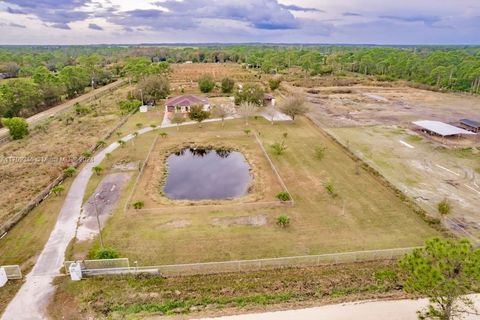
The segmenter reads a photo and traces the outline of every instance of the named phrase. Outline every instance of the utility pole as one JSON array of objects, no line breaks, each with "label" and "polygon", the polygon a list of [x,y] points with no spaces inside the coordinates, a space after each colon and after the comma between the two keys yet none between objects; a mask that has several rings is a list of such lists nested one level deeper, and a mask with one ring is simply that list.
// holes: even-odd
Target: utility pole
[{"label": "utility pole", "polygon": [[98,227],[100,243],[101,244],[101,248],[104,249],[104,245],[103,240],[101,226],[100,222],[98,209],[96,200],[98,195],[98,193],[94,195],[94,205],[96,216],[97,223]]}]

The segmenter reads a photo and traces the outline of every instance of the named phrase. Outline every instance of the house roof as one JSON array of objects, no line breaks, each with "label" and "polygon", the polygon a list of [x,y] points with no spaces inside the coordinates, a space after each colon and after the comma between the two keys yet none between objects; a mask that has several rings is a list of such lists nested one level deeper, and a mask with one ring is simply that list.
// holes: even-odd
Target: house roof
[{"label": "house roof", "polygon": [[185,95],[181,96],[173,97],[166,101],[166,106],[184,106],[199,105],[203,105],[208,104],[208,98],[204,97],[201,97],[193,95]]},{"label": "house roof", "polygon": [[462,134],[466,135],[470,135],[475,133],[441,122],[437,121],[424,120],[420,121],[416,121],[412,123],[427,130],[435,133],[442,136],[463,135]]},{"label": "house roof", "polygon": [[460,123],[476,129],[480,129],[480,123],[476,121],[468,119],[462,119],[461,118]]}]

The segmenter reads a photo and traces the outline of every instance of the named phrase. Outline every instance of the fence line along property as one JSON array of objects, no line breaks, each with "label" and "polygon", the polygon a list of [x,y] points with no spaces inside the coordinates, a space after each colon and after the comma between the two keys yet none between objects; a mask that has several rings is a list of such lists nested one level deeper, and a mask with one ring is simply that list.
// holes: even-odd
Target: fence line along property
[{"label": "fence line along property", "polygon": [[[362,261],[391,260],[400,257],[414,249],[422,247],[410,247],[406,248],[385,249],[337,253],[317,255],[297,256],[247,260],[225,261],[201,263],[152,266],[130,267],[127,258],[107,260],[90,260],[80,261],[85,268],[83,270],[85,275],[127,274],[144,273],[157,273],[167,277],[171,277],[193,275],[201,275],[234,272],[266,270],[273,269],[296,267],[310,267],[330,264],[347,263]],[[65,268],[68,274],[68,267],[74,261],[65,261]]]}]

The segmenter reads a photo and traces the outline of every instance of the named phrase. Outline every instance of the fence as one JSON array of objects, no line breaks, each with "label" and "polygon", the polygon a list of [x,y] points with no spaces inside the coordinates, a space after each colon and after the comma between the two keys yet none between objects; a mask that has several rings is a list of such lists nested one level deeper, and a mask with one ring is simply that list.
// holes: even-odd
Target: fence
[{"label": "fence", "polygon": [[[235,272],[264,270],[297,267],[310,267],[330,264],[347,263],[362,261],[391,260],[400,257],[418,247],[362,251],[316,255],[285,257],[262,259],[201,263],[152,266],[139,267],[119,266],[117,260],[127,260],[126,264],[128,264],[128,259],[113,259],[112,265],[116,267],[108,267],[108,260],[93,260],[96,263],[90,263],[91,260],[86,260],[85,266],[89,267],[84,269],[84,275],[89,276],[115,274],[156,273],[168,277]],[[71,262],[65,262],[65,267],[68,273],[68,267]]]},{"label": "fence", "polygon": [[69,274],[69,268],[71,264],[77,262],[81,263],[82,270],[88,270],[90,269],[94,270],[99,269],[107,269],[126,268],[130,267],[128,258],[118,258],[116,259],[106,259],[92,260],[70,261],[65,261],[64,264],[66,274]]},{"label": "fence", "polygon": [[7,265],[5,266],[0,266],[0,268],[4,268],[5,271],[7,275],[7,279],[10,280],[18,280],[23,278],[22,273],[20,267],[17,265]]}]

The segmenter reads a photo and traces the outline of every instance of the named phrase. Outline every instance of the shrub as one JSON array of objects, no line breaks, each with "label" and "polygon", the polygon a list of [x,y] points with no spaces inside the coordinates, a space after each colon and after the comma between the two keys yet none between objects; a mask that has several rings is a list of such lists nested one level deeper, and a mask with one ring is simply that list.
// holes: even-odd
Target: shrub
[{"label": "shrub", "polygon": [[76,114],[80,116],[85,115],[91,112],[91,109],[89,107],[81,105],[81,104],[77,102],[77,103],[74,104],[74,110]]},{"label": "shrub", "polygon": [[247,129],[249,128],[245,129],[244,128],[244,132],[247,136],[248,135],[251,133],[251,129]]},{"label": "shrub", "polygon": [[164,132],[161,132],[159,133],[160,137],[165,138],[168,136],[168,133]]},{"label": "shrub", "polygon": [[316,147],[315,152],[315,158],[319,160],[321,160],[323,159],[325,155],[326,147],[322,146],[318,146],[320,147]]},{"label": "shrub", "polygon": [[129,113],[137,111],[138,109],[142,104],[143,103],[139,100],[135,99],[130,99],[126,100],[120,101],[119,106],[122,113]]},{"label": "shrub", "polygon": [[285,215],[281,215],[277,217],[276,221],[277,225],[283,228],[285,228],[289,226],[290,224],[290,218],[287,216]]},{"label": "shrub", "polygon": [[105,146],[106,145],[106,141],[102,140],[98,140],[96,143],[97,146],[100,147],[100,148]]},{"label": "shrub", "polygon": [[139,209],[140,209],[144,208],[145,204],[144,205],[144,201],[137,201],[133,203],[133,207],[138,210]]},{"label": "shrub", "polygon": [[99,248],[95,253],[94,258],[97,259],[112,259],[119,258],[120,255],[119,255],[118,251],[112,248]]},{"label": "shrub", "polygon": [[275,196],[280,200],[283,201],[287,201],[291,200],[291,198],[288,192],[284,191],[280,192]]},{"label": "shrub", "polygon": [[23,138],[28,135],[29,131],[28,128],[28,124],[26,120],[22,118],[18,117],[14,117],[12,118],[2,118],[0,122],[4,125],[3,126],[9,129],[9,133],[12,139],[14,140],[18,140]]},{"label": "shrub", "polygon": [[74,175],[77,171],[74,167],[69,167],[67,168],[63,171],[64,177],[70,177]]},{"label": "shrub", "polygon": [[444,198],[442,201],[437,204],[437,208],[439,213],[442,215],[446,215],[450,213],[451,211],[451,206],[449,201],[447,200],[449,199]]},{"label": "shrub", "polygon": [[272,148],[274,153],[277,155],[282,155],[285,151],[287,147],[286,146],[283,140],[281,143],[275,143],[271,145]]},{"label": "shrub", "polygon": [[233,79],[227,77],[223,79],[222,78],[221,86],[222,92],[225,93],[230,93],[233,91],[234,85],[235,83]]},{"label": "shrub", "polygon": [[203,93],[207,93],[211,91],[212,91],[215,86],[215,82],[212,76],[208,74],[205,74],[201,76],[198,81],[199,88]]},{"label": "shrub", "polygon": [[334,185],[332,181],[328,181],[330,182],[325,183],[324,187],[328,194],[332,196],[334,198],[338,196],[338,194],[336,192]]},{"label": "shrub", "polygon": [[125,141],[120,139],[120,140],[117,141],[118,144],[123,148],[125,146],[126,142]]},{"label": "shrub", "polygon": [[100,175],[103,171],[104,169],[100,166],[94,166],[92,169],[92,171],[98,175]]},{"label": "shrub", "polygon": [[65,189],[63,185],[59,184],[61,185],[58,185],[52,188],[52,192],[56,195],[60,195]]},{"label": "shrub", "polygon": [[280,78],[271,78],[269,81],[269,86],[272,91],[273,91],[279,88],[282,81]]},{"label": "shrub", "polygon": [[88,158],[92,157],[93,153],[91,151],[87,150],[86,152],[85,150],[82,154],[83,157]]}]

